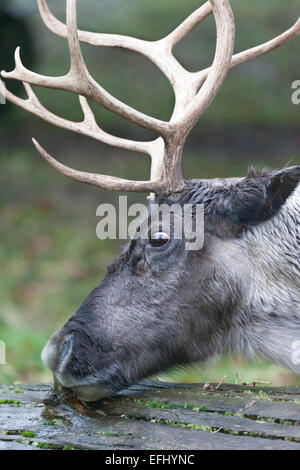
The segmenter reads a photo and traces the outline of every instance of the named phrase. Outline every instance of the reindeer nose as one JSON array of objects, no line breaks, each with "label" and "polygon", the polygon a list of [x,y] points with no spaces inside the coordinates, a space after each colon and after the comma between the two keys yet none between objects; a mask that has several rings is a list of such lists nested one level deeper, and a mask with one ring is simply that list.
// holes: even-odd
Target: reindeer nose
[{"label": "reindeer nose", "polygon": [[41,357],[43,362],[50,370],[56,374],[61,374],[66,367],[67,364],[70,359],[72,352],[74,340],[74,335],[70,334],[63,338],[63,341],[59,342],[57,340],[57,333],[52,336],[44,348]]},{"label": "reindeer nose", "polygon": [[41,357],[44,363],[54,374],[55,379],[62,385],[67,388],[71,388],[79,399],[88,402],[98,400],[113,394],[108,388],[100,384],[95,384],[94,379],[86,375],[86,370],[81,370],[80,365],[78,359],[78,355],[74,354],[74,349],[77,349],[77,345],[82,339],[81,334],[76,332],[62,336],[62,332],[60,331],[53,335],[44,348]]}]

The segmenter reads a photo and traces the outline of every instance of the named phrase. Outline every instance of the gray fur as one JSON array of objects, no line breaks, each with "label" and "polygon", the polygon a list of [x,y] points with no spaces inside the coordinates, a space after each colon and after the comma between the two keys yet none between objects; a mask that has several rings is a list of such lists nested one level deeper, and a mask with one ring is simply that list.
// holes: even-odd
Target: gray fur
[{"label": "gray fur", "polygon": [[187,181],[183,192],[157,201],[170,204],[177,203],[205,204],[205,246],[200,251],[187,251],[183,240],[173,240],[164,248],[152,248],[146,240],[132,241],[109,268],[107,276],[89,295],[75,314],[50,340],[43,353],[43,360],[54,372],[58,380],[68,387],[98,387],[108,393],[119,390],[136,382],[140,379],[168,368],[172,365],[205,360],[211,356],[229,351],[251,357],[259,354],[300,374],[300,365],[292,362],[292,343],[300,340],[300,207],[300,166],[277,171],[250,172],[246,178]]}]

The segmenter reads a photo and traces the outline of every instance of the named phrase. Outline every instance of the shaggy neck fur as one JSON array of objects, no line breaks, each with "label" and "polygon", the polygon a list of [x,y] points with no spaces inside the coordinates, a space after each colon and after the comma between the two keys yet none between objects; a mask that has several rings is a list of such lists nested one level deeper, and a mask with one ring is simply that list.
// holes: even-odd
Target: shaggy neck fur
[{"label": "shaggy neck fur", "polygon": [[236,339],[240,337],[238,349],[246,355],[252,357],[259,354],[268,359],[289,368],[300,374],[300,364],[296,357],[300,342],[300,188],[299,186],[275,216],[268,221],[260,224],[247,231],[242,238],[237,242],[247,265],[247,283],[244,302],[240,307],[238,324],[234,326],[231,334]]}]

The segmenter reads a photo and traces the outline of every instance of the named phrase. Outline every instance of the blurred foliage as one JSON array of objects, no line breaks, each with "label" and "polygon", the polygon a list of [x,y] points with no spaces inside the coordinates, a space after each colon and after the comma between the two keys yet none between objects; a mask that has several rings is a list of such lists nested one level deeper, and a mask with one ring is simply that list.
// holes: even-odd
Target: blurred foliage
[{"label": "blurred foliage", "polygon": [[[49,335],[64,323],[105,273],[106,266],[120,250],[122,241],[98,241],[95,232],[97,221],[96,208],[102,201],[117,202],[117,195],[68,181],[56,173],[37,158],[31,148],[30,137],[34,134],[55,155],[66,163],[83,169],[132,178],[143,179],[148,177],[149,161],[142,156],[114,149],[55,128],[12,106],[7,106],[0,116],[0,222],[0,339],[6,341],[8,366],[0,366],[0,382],[52,380],[41,364],[40,353]],[[196,127],[188,141],[184,161],[185,177],[237,176],[245,174],[249,165],[276,166],[299,162],[299,107],[291,105],[291,82],[299,78],[299,40],[295,40],[270,54],[232,70],[216,100]],[[140,110],[163,119],[170,117],[173,100],[171,88],[167,81],[149,61],[128,51],[82,45],[82,50],[93,76],[114,95]],[[78,0],[80,28],[103,32],[119,33],[155,40],[168,33],[201,3],[197,0],[151,0]],[[31,34],[31,41],[22,41],[21,54],[25,65],[30,67],[32,58],[36,57],[35,71],[57,76],[66,72],[68,61],[66,41],[56,37],[45,28],[38,15],[35,0],[0,0],[0,16],[6,6],[6,14],[26,22],[25,30]],[[274,37],[292,24],[299,15],[298,0],[276,0],[260,1],[231,0],[237,24],[236,52],[245,49]],[[278,367],[262,362],[247,364],[240,358],[234,361],[225,357],[219,362],[173,370],[167,378],[186,381],[218,381],[225,373],[228,381],[235,381],[236,372],[242,381],[269,380],[276,384],[299,383],[299,379]],[[213,58],[215,43],[215,30],[212,18],[206,18],[176,49],[176,56],[190,70],[194,71],[209,65]],[[80,120],[81,114],[76,97],[59,91],[37,90],[42,102],[61,116]],[[114,133],[132,138],[145,138],[148,134],[106,111],[94,107],[100,125]],[[0,30],[0,69],[12,67],[13,50],[18,45],[21,29],[8,24]],[[65,1],[49,0],[49,7],[63,21]],[[128,198],[133,202],[144,201],[144,195],[132,195]]]}]

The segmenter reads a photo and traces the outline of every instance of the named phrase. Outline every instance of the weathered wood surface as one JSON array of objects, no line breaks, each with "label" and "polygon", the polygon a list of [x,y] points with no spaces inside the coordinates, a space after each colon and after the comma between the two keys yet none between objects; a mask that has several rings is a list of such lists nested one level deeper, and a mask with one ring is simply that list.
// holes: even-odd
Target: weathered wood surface
[{"label": "weathered wood surface", "polygon": [[114,398],[103,401],[92,407],[86,408],[77,402],[76,411],[67,403],[54,404],[52,399],[44,401],[51,389],[51,385],[25,385],[0,387],[0,449],[26,449],[31,450],[45,448],[56,449],[127,450],[146,449],[150,450],[175,449],[300,449],[300,388],[292,387],[273,388],[252,387],[223,384],[219,389],[203,390],[203,384],[174,384],[147,381],[123,392]]}]

